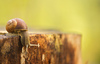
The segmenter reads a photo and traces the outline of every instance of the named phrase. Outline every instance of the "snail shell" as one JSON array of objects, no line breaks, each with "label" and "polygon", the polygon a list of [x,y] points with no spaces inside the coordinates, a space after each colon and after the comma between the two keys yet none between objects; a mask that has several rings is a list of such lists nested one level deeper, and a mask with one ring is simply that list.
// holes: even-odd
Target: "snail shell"
[{"label": "snail shell", "polygon": [[6,29],[9,33],[14,33],[18,31],[24,31],[28,29],[26,24],[22,19],[18,18],[13,18],[15,19],[12,19],[7,22]]}]

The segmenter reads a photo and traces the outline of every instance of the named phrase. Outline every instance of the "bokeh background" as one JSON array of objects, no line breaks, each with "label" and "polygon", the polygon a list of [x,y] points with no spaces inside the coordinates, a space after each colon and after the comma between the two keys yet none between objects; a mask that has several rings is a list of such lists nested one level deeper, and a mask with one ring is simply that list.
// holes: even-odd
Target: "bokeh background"
[{"label": "bokeh background", "polygon": [[36,29],[48,29],[59,30],[63,32],[67,32],[76,33],[82,34],[82,45],[81,43],[82,49],[81,47],[82,55],[82,60],[84,64],[87,60],[88,61],[91,63],[95,63],[93,64],[100,63],[100,0],[0,0],[0,30],[5,30],[5,26],[8,20],[9,20],[13,18],[20,18],[24,20],[27,24],[29,28]]}]

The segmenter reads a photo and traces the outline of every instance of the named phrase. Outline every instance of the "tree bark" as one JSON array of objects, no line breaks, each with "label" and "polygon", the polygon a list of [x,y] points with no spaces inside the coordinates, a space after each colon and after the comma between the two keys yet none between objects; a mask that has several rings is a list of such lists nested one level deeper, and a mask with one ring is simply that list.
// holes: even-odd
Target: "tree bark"
[{"label": "tree bark", "polygon": [[75,34],[70,34],[56,33],[53,33],[49,34],[30,34],[30,43],[33,44],[39,44],[40,46],[41,47],[35,46],[30,46],[28,49],[28,58],[24,58],[22,52],[21,38],[18,36],[10,36],[0,35],[0,64],[82,64],[81,61],[81,35]]}]

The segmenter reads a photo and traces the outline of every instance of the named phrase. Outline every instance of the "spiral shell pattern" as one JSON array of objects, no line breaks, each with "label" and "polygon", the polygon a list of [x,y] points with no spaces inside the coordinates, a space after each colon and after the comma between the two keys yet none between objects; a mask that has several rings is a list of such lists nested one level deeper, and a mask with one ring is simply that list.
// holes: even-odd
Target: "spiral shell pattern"
[{"label": "spiral shell pattern", "polygon": [[14,18],[14,19],[9,20],[6,25],[6,28],[7,32],[12,33],[16,32],[14,31],[17,30],[21,30],[19,31],[26,30],[27,30],[27,25],[26,24],[22,19],[18,18]]}]

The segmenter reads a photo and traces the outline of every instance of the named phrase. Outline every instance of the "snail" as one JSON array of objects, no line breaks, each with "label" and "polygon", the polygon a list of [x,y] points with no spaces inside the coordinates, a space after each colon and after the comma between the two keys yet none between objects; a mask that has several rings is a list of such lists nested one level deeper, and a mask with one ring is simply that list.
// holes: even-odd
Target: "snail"
[{"label": "snail", "polygon": [[21,38],[21,43],[23,47],[21,48],[25,50],[21,51],[24,53],[26,58],[27,58],[28,48],[30,46],[38,46],[39,47],[41,45],[37,44],[39,45],[34,44],[30,44],[29,37],[28,28],[25,22],[23,22],[25,21],[19,18],[15,18],[13,19],[12,19],[7,22],[6,28],[7,32],[11,35],[9,36],[16,34],[20,36]]},{"label": "snail", "polygon": [[[22,47],[24,50],[24,54],[27,54],[28,52],[28,48],[30,44],[29,37],[28,28],[26,24],[22,19],[18,18],[14,18],[14,19],[9,20],[6,25],[6,29],[9,34],[10,32],[10,36],[12,34],[17,34],[21,37],[21,41]],[[26,55],[25,55],[26,57],[28,56]]]}]

